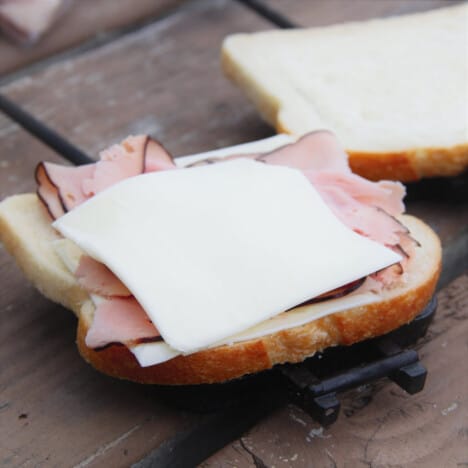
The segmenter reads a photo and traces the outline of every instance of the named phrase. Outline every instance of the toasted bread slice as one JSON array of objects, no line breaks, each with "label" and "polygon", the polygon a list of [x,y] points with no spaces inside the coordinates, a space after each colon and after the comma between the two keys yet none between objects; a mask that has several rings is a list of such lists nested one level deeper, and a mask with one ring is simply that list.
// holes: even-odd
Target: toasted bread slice
[{"label": "toasted bread slice", "polygon": [[468,13],[468,3],[418,14],[317,28],[261,32],[252,34],[237,34],[226,38],[222,48],[222,64],[225,74],[244,91],[263,117],[280,132],[299,135],[321,128],[327,128],[337,134],[350,156],[350,165],[353,171],[372,180],[387,179],[411,181],[426,177],[458,175],[468,168],[468,122],[466,112],[468,101],[468,80],[466,28]]},{"label": "toasted bread slice", "polygon": [[49,215],[34,193],[9,197],[0,204],[0,239],[14,257],[27,278],[48,298],[73,311],[78,319],[77,343],[80,353],[95,368],[112,376],[144,383],[161,384],[196,384],[220,382],[270,368],[275,364],[287,362],[298,362],[329,346],[346,345],[386,333],[412,320],[425,306],[433,294],[441,266],[441,249],[438,237],[428,226],[416,218],[405,215],[401,219],[421,245],[407,266],[407,284],[383,291],[380,302],[339,312],[303,325],[253,340],[220,347],[185,356],[179,356],[162,364],[141,368],[132,353],[124,345],[112,345],[100,351],[88,348],[85,344],[85,336],[92,322],[94,307],[86,291],[81,288],[56,254],[52,244],[59,236],[51,226]]}]

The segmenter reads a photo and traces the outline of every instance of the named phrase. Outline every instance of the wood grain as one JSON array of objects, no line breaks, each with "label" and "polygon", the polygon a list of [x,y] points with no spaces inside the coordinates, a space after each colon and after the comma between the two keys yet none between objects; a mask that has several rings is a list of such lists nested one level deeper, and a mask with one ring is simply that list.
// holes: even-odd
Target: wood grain
[{"label": "wood grain", "polygon": [[342,408],[338,422],[328,429],[321,428],[305,413],[293,406],[288,406],[274,413],[239,440],[222,450],[202,464],[202,468],[214,468],[230,466],[291,467],[297,468],[338,466],[343,467],[450,467],[465,466],[468,460],[468,362],[462,357],[467,355],[468,311],[468,274],[456,280],[439,294],[439,306],[435,321],[426,336],[418,345],[421,359],[430,372],[425,388],[421,393],[410,396],[394,384],[386,381],[364,386],[341,396]]},{"label": "wood grain", "polygon": [[227,1],[191,2],[184,10],[103,47],[77,58],[63,61],[5,87],[1,90],[92,155],[96,155],[99,150],[124,138],[131,133],[146,132],[161,140],[168,149],[177,155],[191,153],[272,135],[273,130],[260,120],[252,106],[246,103],[240,91],[225,79],[220,71],[219,49],[224,36],[237,31],[266,29],[269,25],[241,6]]},{"label": "wood grain", "polygon": [[406,14],[414,12],[423,11],[450,5],[451,4],[460,3],[460,0],[354,0],[329,0],[325,1],[317,0],[293,0],[286,2],[283,0],[264,0],[264,3],[290,20],[295,24],[305,27],[322,26],[347,21],[360,21],[372,18]]},{"label": "wood grain", "polygon": [[77,0],[72,4],[70,9],[65,13],[38,44],[27,47],[22,47],[7,41],[4,37],[0,36],[0,76],[17,70],[24,66],[58,53],[87,41],[98,38],[100,39],[114,31],[147,21],[180,4],[183,0],[134,0],[130,2],[119,0]]},{"label": "wood grain", "polygon": [[56,162],[61,162],[61,159],[50,150],[26,132],[19,128],[19,126],[0,114],[0,200],[9,195],[16,193],[28,192],[35,189],[35,185],[33,177],[34,169],[38,161],[42,159],[50,160]]}]

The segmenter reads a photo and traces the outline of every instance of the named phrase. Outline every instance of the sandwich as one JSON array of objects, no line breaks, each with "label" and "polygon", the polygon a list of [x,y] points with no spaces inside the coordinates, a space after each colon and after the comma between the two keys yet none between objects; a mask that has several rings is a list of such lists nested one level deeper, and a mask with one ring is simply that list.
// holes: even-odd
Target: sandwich
[{"label": "sandwich", "polygon": [[265,31],[248,34],[234,34],[225,39],[222,49],[222,65],[225,73],[255,105],[262,117],[281,133],[300,135],[317,129],[328,128],[338,136],[349,155],[350,166],[354,172],[373,180],[386,179],[412,181],[427,177],[456,176],[468,169],[467,86],[467,60],[466,23],[468,3],[462,4],[420,13],[316,28]]},{"label": "sandwich", "polygon": [[133,136],[101,152],[98,162],[76,167],[40,162],[36,170],[37,192],[12,196],[0,202],[0,238],[26,276],[44,296],[74,312],[78,319],[77,344],[82,357],[97,369],[111,376],[143,383],[179,385],[222,382],[267,369],[284,362],[298,362],[330,346],[347,345],[388,332],[412,320],[425,306],[433,294],[441,266],[441,248],[436,234],[419,219],[403,214],[404,187],[398,182],[367,180],[349,171],[347,157],[334,135],[327,131],[317,131],[297,139],[282,135],[221,150],[173,159],[160,143],[145,135]]}]

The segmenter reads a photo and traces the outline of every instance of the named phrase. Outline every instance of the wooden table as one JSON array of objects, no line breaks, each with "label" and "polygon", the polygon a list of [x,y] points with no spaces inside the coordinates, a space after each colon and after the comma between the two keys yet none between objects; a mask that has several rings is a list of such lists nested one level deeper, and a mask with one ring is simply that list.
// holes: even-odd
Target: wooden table
[{"label": "wooden table", "polygon": [[[219,68],[219,48],[223,37],[233,32],[266,30],[277,27],[267,18],[241,3],[227,0],[149,1],[122,2],[102,1],[97,9],[83,0],[38,47],[24,54],[0,41],[3,71],[1,92],[91,155],[131,133],[146,132],[163,141],[175,156],[266,137],[273,133],[239,91],[223,78]],[[468,201],[460,192],[460,184],[468,183],[466,178],[456,182],[424,182],[410,188],[412,197],[407,210],[427,220],[441,236],[444,247],[444,270],[439,289],[439,312],[427,336],[416,346],[430,374],[424,391],[411,397],[386,380],[343,394],[341,419],[329,429],[322,428],[295,406],[284,406],[272,412],[242,436],[203,462],[204,467],[247,466],[268,467],[383,466],[468,466],[467,392],[468,272]],[[152,388],[115,380],[99,374],[81,360],[74,345],[75,321],[72,315],[46,300],[27,283],[9,256],[0,247],[0,466],[17,466],[151,466],[159,451],[204,422],[207,416],[171,408],[157,398]],[[303,0],[269,0],[263,4],[285,21],[308,26],[434,8],[449,3],[442,0],[330,0],[326,2]],[[33,170],[39,160],[59,161],[63,159],[8,119],[0,115],[0,198],[19,192],[34,191]],[[104,39],[96,31],[107,31]]]}]

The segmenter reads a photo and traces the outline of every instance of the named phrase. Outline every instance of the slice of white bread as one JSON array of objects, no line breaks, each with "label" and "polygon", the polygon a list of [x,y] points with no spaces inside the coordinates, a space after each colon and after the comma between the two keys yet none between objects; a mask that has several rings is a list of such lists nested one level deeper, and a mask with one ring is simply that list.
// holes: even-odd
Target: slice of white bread
[{"label": "slice of white bread", "polygon": [[325,127],[335,132],[350,155],[350,165],[354,172],[373,180],[388,179],[410,181],[425,177],[458,175],[468,167],[468,4],[464,4],[417,14],[309,29],[279,30],[230,36],[225,39],[222,49],[222,64],[225,74],[245,92],[264,118],[280,132],[300,134]]},{"label": "slice of white bread", "polygon": [[269,368],[278,363],[289,362],[298,362],[326,347],[342,344],[346,345],[388,332],[412,320],[426,305],[433,294],[441,266],[441,250],[438,238],[430,228],[421,221],[411,216],[403,216],[402,221],[421,244],[407,267],[408,282],[404,285],[385,291],[380,302],[336,313],[301,326],[278,332],[261,338],[207,350],[186,356],[180,356],[161,364],[148,367],[140,367],[132,353],[123,345],[112,345],[100,351],[88,348],[85,344],[85,336],[91,324],[94,307],[87,293],[80,287],[55,253],[53,242],[59,237],[51,226],[48,214],[35,194],[24,194],[10,197],[0,203],[0,239],[15,259],[27,278],[47,297],[73,311],[78,319],[77,345],[82,356],[95,368],[110,375],[143,383],[172,384],[195,384],[220,382]]}]

